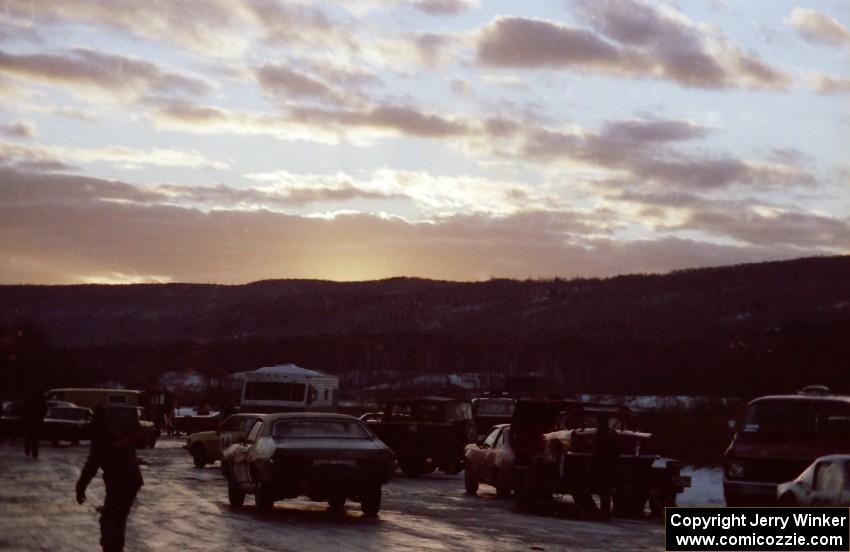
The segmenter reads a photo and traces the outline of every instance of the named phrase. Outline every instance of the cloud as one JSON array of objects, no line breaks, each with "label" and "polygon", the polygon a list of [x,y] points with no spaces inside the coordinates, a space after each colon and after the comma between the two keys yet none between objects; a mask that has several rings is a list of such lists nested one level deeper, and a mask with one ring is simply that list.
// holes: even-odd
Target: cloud
[{"label": "cloud", "polygon": [[741,242],[763,245],[784,245],[805,248],[831,248],[838,252],[847,252],[850,248],[850,225],[847,221],[815,214],[800,212],[791,212],[775,209],[762,209],[754,208],[740,212],[717,211],[708,209],[695,211],[687,220],[685,224],[687,228],[731,237]]},{"label": "cloud", "polygon": [[118,94],[135,98],[145,94],[178,94],[203,95],[211,88],[203,80],[164,70],[155,64],[142,60],[109,54],[105,54],[82,48],[76,48],[67,55],[47,54],[16,55],[0,51],[0,70],[10,76],[50,85],[67,87],[82,99],[88,99],[91,91],[105,92],[109,95]]},{"label": "cloud", "polygon": [[35,124],[29,121],[19,121],[5,125],[0,125],[0,133],[13,138],[22,138],[26,139],[33,138],[36,134],[36,129]]},{"label": "cloud", "polygon": [[686,189],[723,189],[740,183],[760,187],[775,185],[814,185],[815,177],[793,163],[750,161],[722,155],[692,154],[671,147],[677,144],[706,136],[709,129],[687,121],[675,120],[624,120],[606,123],[598,133],[582,129],[554,129],[536,128],[526,134],[518,153],[521,157],[551,162],[566,161],[612,171],[618,179],[631,178],[643,184],[658,184]]},{"label": "cloud", "polygon": [[837,94],[850,93],[850,77],[840,77],[832,76],[820,73],[814,73],[809,76],[808,81],[811,88],[817,92],[823,94]]},{"label": "cloud", "polygon": [[803,38],[812,43],[836,46],[842,46],[850,44],[850,30],[839,21],[815,10],[796,7],[785,20],[787,24],[797,29]]},{"label": "cloud", "polygon": [[111,163],[122,168],[133,169],[145,166],[184,167],[219,170],[228,166],[222,162],[208,160],[198,151],[161,148],[138,149],[122,146],[108,146],[100,148],[77,148],[37,144],[25,145],[4,142],[0,141],[0,163],[20,167],[24,165],[31,167],[41,166],[50,170],[67,170],[75,165],[102,162]]},{"label": "cloud", "polygon": [[266,211],[200,210],[159,204],[161,194],[120,183],[73,176],[46,176],[3,170],[0,174],[0,272],[3,282],[58,283],[97,281],[117,273],[134,279],[154,278],[166,281],[239,283],[267,278],[298,278],[367,279],[401,275],[468,280],[502,277],[613,275],[799,256],[801,250],[778,246],[732,246],[669,238],[620,242],[584,233],[594,217],[568,212],[525,212],[502,216],[482,214],[455,215],[417,224],[397,217],[351,213],[327,217],[296,216]]},{"label": "cloud", "polygon": [[416,0],[412,2],[412,6],[418,10],[433,16],[440,16],[455,15],[471,9],[478,6],[478,0]]},{"label": "cloud", "polygon": [[724,88],[785,89],[791,82],[790,76],[732,45],[727,39],[708,32],[693,24],[678,12],[655,7],[637,0],[606,1],[577,1],[579,15],[606,38],[584,29],[544,20],[519,17],[500,17],[489,23],[478,33],[477,58],[485,66],[511,68],[568,68],[626,77],[652,77],[674,81],[686,87],[717,89]]},{"label": "cloud", "polygon": [[280,65],[267,64],[256,70],[257,79],[261,87],[266,93],[284,98],[305,98],[321,100],[335,99],[337,95],[328,85],[319,80],[307,75]]}]

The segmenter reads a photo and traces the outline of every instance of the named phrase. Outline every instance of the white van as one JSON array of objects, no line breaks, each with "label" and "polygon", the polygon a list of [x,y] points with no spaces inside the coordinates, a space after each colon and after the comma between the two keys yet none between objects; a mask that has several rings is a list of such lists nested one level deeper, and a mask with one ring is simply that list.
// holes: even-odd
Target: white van
[{"label": "white van", "polygon": [[276,412],[313,410],[330,411],[337,405],[338,377],[299,367],[293,364],[287,364],[260,368],[254,371],[242,373],[238,376],[243,379],[240,405],[243,412]]},{"label": "white van", "polygon": [[44,395],[47,401],[67,401],[87,408],[94,409],[99,406],[117,405],[144,406],[142,399],[143,392],[138,390],[87,388],[59,388],[50,390]]}]

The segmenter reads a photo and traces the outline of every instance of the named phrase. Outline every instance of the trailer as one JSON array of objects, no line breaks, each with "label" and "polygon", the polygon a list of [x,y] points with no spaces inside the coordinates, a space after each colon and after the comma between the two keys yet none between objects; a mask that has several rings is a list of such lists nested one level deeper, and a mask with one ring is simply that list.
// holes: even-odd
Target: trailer
[{"label": "trailer", "polygon": [[337,406],[339,384],[338,377],[290,364],[258,368],[254,371],[243,373],[239,375],[243,381],[240,398],[240,407],[243,412],[286,412],[309,411],[331,411]]}]

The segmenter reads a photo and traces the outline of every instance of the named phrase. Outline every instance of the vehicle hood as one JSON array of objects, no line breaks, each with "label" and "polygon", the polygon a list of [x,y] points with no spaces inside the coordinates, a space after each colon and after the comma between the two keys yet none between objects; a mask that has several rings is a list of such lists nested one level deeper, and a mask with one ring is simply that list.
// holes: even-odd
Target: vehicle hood
[{"label": "vehicle hood", "polygon": [[743,442],[736,440],[730,451],[732,456],[740,458],[758,458],[800,460],[810,460],[830,454],[845,453],[850,453],[850,443],[843,445],[826,445],[807,439],[771,442],[764,440],[752,441],[748,440]]},{"label": "vehicle hood", "polygon": [[217,435],[216,431],[206,431],[194,433],[188,436],[187,441],[188,442],[206,441],[211,440],[216,440],[218,435]]}]

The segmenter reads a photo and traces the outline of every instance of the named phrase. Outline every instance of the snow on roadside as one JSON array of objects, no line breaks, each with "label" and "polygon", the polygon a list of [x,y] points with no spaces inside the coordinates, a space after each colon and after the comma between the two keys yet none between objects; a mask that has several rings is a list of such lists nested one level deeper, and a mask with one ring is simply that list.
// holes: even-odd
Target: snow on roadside
[{"label": "snow on roadside", "polygon": [[677,498],[677,504],[680,506],[725,506],[725,500],[723,494],[723,473],[722,468],[703,468],[695,469],[689,466],[682,469],[682,475],[691,477],[691,486],[685,489]]}]

